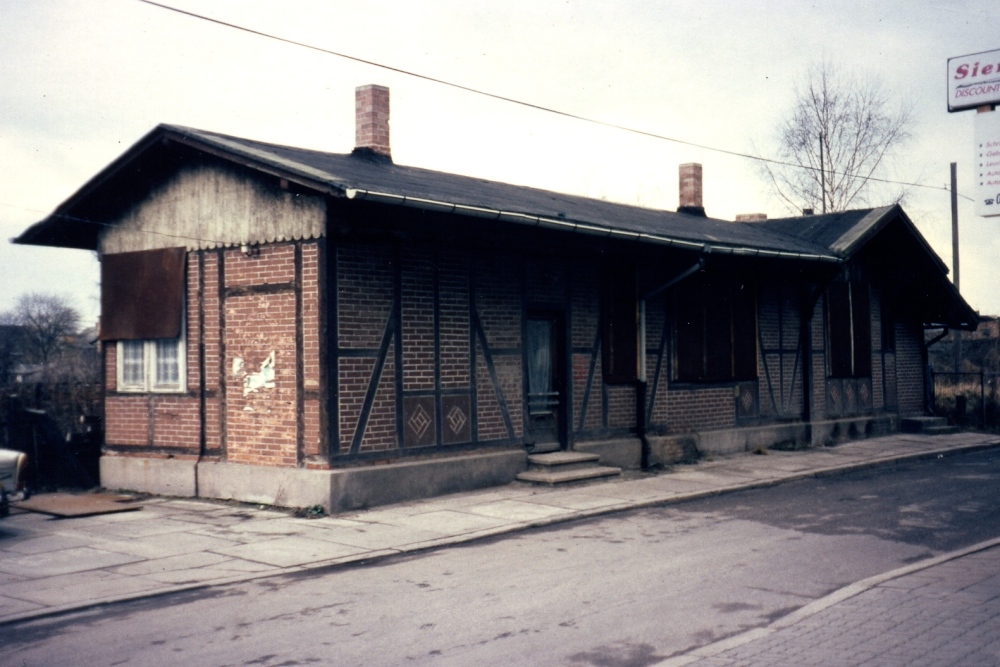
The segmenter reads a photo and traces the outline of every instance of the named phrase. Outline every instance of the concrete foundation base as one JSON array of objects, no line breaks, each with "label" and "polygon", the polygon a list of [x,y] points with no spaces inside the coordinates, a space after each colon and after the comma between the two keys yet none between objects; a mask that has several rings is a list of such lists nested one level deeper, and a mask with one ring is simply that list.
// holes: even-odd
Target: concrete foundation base
[{"label": "concrete foundation base", "polygon": [[642,442],[637,438],[621,438],[612,440],[578,442],[573,445],[574,451],[590,454],[595,454],[599,456],[601,465],[617,467],[623,469],[633,470],[641,468]]},{"label": "concrete foundation base", "polygon": [[805,423],[800,422],[702,432],[672,436],[650,436],[651,454],[650,463],[664,465],[678,462],[689,457],[693,446],[698,455],[724,455],[753,451],[759,448],[774,449],[798,449],[808,447],[828,446],[852,440],[885,435],[896,431],[898,427],[897,415],[868,415]]},{"label": "concrete foundation base", "polygon": [[211,498],[289,507],[323,506],[327,512],[334,513],[511,483],[519,473],[527,469],[527,455],[522,449],[371,466],[328,470],[313,470],[269,467],[230,463],[184,461],[126,456],[104,456],[101,460],[101,485],[110,489],[124,489],[170,496]]},{"label": "concrete foundation base", "polygon": [[196,460],[186,460],[103,455],[99,460],[100,484],[109,490],[128,490],[169,496],[192,497],[196,495]]}]

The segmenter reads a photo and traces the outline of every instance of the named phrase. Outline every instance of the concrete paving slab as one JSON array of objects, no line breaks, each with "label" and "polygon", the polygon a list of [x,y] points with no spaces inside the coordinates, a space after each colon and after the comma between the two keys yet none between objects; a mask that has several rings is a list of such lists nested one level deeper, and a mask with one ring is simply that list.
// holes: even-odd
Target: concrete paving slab
[{"label": "concrete paving slab", "polygon": [[0,620],[6,618],[44,610],[45,606],[41,604],[6,596],[0,593]]},{"label": "concrete paving slab", "polygon": [[587,490],[591,493],[633,504],[641,504],[676,498],[687,493],[700,493],[712,487],[699,482],[691,482],[671,476],[663,476],[669,479],[647,479],[619,485],[605,485]]},{"label": "concrete paving slab", "polygon": [[221,533],[227,533],[235,537],[248,536],[252,538],[265,537],[290,537],[300,534],[311,522],[285,515],[279,518],[268,517],[262,520],[255,520],[232,524],[222,527]]},{"label": "concrete paving slab", "polygon": [[140,559],[138,557],[89,547],[78,547],[43,553],[37,553],[7,557],[0,561],[0,571],[31,578],[42,578],[80,572],[133,562]]},{"label": "concrete paving slab", "polygon": [[225,555],[284,568],[302,565],[364,553],[369,550],[322,540],[312,539],[295,536],[229,547],[217,550],[213,553]]},{"label": "concrete paving slab", "polygon": [[547,505],[542,505],[516,500],[502,500],[491,502],[474,504],[467,507],[466,511],[480,515],[498,518],[510,522],[522,522],[570,514],[573,510]]},{"label": "concrete paving slab", "polygon": [[627,507],[627,502],[620,499],[580,491],[578,492],[566,492],[534,495],[529,498],[524,498],[522,502],[527,502],[574,510],[589,510],[601,508],[609,509],[616,506]]},{"label": "concrete paving slab", "polygon": [[[210,584],[231,580],[234,575],[248,573],[252,570],[235,570],[218,567],[203,567],[146,574],[145,578],[153,580],[165,585],[176,586],[186,586]],[[274,566],[267,566],[257,563],[259,570],[251,571],[256,574],[277,573],[282,569]]]},{"label": "concrete paving slab", "polygon": [[133,555],[139,557],[152,559],[189,554],[223,548],[240,544],[240,542],[217,537],[186,532],[181,533],[157,534],[154,539],[134,540],[103,540],[97,546],[104,550]]},{"label": "concrete paving slab", "polygon": [[[81,534],[41,534],[32,532],[24,537],[9,539],[0,539],[0,554],[6,553],[11,554],[25,554],[46,553],[64,549],[89,546],[93,544],[93,539]],[[0,560],[5,556],[0,555]]]},{"label": "concrete paving slab", "polygon": [[231,557],[209,552],[203,552],[169,557],[151,559],[116,567],[108,568],[109,572],[127,575],[147,575],[173,571],[193,569],[217,565],[232,559]]},{"label": "concrete paving slab", "polygon": [[42,586],[36,581],[25,581],[5,588],[4,595],[51,607],[63,607],[74,604],[82,606],[98,601],[128,597],[137,593],[162,589],[162,584],[139,576],[130,576],[115,574],[102,570],[94,570],[83,573],[77,573],[49,578]]},{"label": "concrete paving slab", "polygon": [[[186,529],[186,526],[147,516],[147,520],[132,522],[103,522],[86,525],[81,525],[74,523],[67,523],[60,532],[67,535],[84,535],[102,537],[113,539],[133,539],[150,537],[165,536],[182,532]],[[104,518],[112,516],[126,516],[117,514],[115,515],[105,515],[99,518]],[[77,519],[66,519],[67,522],[75,522]]]},{"label": "concrete paving slab", "polygon": [[501,519],[468,513],[449,510],[443,510],[414,515],[408,518],[407,525],[424,530],[444,535],[460,535],[498,527],[511,523]]},{"label": "concrete paving slab", "polygon": [[432,540],[440,538],[440,533],[420,529],[409,526],[393,526],[385,524],[370,523],[347,527],[340,525],[328,527],[319,525],[309,531],[308,536],[313,539],[318,539],[368,550],[376,550],[390,548]]}]

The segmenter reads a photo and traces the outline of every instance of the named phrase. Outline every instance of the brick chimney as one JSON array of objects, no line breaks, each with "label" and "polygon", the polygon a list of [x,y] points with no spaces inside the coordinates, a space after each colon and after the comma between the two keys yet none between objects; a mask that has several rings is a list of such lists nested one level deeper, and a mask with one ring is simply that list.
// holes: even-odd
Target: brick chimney
[{"label": "brick chimney", "polygon": [[356,88],[356,145],[353,153],[366,153],[391,159],[389,124],[389,90],[386,86],[372,85],[366,85]]},{"label": "brick chimney", "polygon": [[678,212],[697,216],[706,217],[702,199],[702,165],[697,163],[680,164],[679,171],[679,201]]},{"label": "brick chimney", "polygon": [[763,221],[767,220],[767,213],[747,213],[745,214],[737,214],[735,217],[735,222],[748,222]]}]

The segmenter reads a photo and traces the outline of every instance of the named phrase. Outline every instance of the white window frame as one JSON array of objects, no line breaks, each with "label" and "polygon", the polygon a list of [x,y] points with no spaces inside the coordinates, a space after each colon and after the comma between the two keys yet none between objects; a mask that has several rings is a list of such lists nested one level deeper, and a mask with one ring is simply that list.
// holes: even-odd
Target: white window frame
[{"label": "white window frame", "polygon": [[[186,338],[183,334],[175,339],[153,339],[134,341],[117,341],[117,391],[131,393],[184,393],[187,389],[186,364]],[[158,341],[169,342],[173,344],[177,355],[177,382],[160,382],[157,377],[157,363],[158,359],[157,346]],[[124,376],[125,364],[125,349],[127,344],[141,344],[143,349],[142,374],[142,382],[127,383]]]}]

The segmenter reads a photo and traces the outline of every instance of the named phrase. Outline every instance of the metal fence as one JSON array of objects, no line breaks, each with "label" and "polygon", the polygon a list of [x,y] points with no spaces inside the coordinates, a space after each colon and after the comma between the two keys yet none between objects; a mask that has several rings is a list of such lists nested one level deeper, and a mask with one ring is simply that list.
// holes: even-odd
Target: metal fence
[{"label": "metal fence", "polygon": [[932,372],[933,390],[930,407],[934,414],[948,418],[949,422],[960,426],[996,430],[1000,430],[1000,372]]}]

